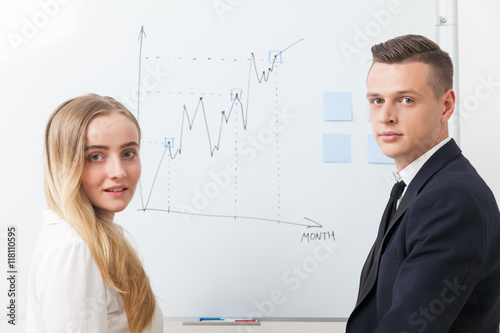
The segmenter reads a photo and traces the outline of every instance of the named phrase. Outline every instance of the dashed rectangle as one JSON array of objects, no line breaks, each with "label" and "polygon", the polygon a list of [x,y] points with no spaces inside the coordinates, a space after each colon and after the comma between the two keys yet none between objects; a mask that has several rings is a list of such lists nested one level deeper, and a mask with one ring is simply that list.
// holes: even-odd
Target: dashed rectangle
[{"label": "dashed rectangle", "polygon": [[282,62],[282,51],[277,51],[271,50],[269,53],[269,57],[268,62],[270,63],[274,63],[281,64]]},{"label": "dashed rectangle", "polygon": [[242,99],[242,95],[243,91],[241,88],[233,88],[232,90],[231,88],[230,98],[231,96],[231,101],[235,100],[236,98],[240,100]]}]

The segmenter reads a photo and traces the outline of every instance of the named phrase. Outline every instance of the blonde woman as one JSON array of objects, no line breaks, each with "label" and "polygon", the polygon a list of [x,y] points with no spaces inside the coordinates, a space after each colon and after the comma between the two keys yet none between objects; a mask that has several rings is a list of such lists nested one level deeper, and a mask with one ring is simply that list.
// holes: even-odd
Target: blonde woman
[{"label": "blonde woman", "polygon": [[29,278],[27,321],[27,332],[163,332],[163,317],[139,258],[124,236],[123,229],[112,221],[115,213],[124,210],[131,200],[141,173],[141,166],[139,154],[140,140],[140,129],[136,119],[124,106],[111,98],[92,94],[68,100],[57,108],[48,121],[45,134],[45,192],[49,209],[43,212],[44,221],[34,255]]}]

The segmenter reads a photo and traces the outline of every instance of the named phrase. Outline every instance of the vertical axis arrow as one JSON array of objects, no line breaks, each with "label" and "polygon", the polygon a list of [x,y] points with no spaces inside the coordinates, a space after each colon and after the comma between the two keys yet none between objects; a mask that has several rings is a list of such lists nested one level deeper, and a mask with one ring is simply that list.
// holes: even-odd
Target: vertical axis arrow
[{"label": "vertical axis arrow", "polygon": [[[141,28],[139,36],[138,41],[140,41],[139,60],[139,65],[138,86],[137,107],[137,120],[139,123],[140,119],[140,111],[141,81],[142,58],[142,47],[143,37],[147,37],[145,33],[144,28],[142,25]],[[141,200],[141,204],[144,211],[145,210],[144,201],[143,197],[142,184],[141,180],[139,180],[139,188]]]},{"label": "vertical axis arrow", "polygon": [[140,106],[141,86],[141,79],[142,59],[142,48],[143,38],[147,37],[145,33],[144,28],[142,25],[138,41],[140,41],[139,60],[139,65],[138,86],[137,107],[137,119],[139,122],[140,118]]}]

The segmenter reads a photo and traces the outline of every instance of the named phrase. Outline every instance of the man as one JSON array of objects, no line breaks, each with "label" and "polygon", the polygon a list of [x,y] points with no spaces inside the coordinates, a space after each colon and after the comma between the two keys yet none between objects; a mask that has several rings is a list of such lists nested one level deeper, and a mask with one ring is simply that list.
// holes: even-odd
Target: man
[{"label": "man", "polygon": [[454,140],[448,137],[447,122],[454,111],[455,95],[452,89],[453,66],[450,57],[433,42],[422,36],[408,35],[395,38],[372,47],[373,63],[367,78],[367,95],[373,132],[383,153],[395,160],[395,175],[397,183],[392,192],[394,208],[386,207],[377,239],[362,270],[358,300],[347,324],[347,333],[400,333],[404,332],[435,333],[498,333],[500,317],[500,214],[493,194],[461,152]]}]

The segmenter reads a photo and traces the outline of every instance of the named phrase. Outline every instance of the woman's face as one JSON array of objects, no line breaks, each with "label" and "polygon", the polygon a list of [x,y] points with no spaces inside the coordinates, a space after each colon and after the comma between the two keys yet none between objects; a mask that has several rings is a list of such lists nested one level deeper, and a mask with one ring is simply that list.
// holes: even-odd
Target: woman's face
[{"label": "woman's face", "polygon": [[114,213],[121,211],[126,208],[133,196],[141,173],[141,166],[139,154],[139,136],[137,128],[127,116],[117,112],[113,112],[107,115],[98,116],[91,121],[87,130],[85,150],[85,162],[81,180],[83,188],[93,206],[108,214],[110,218],[114,218]]}]

